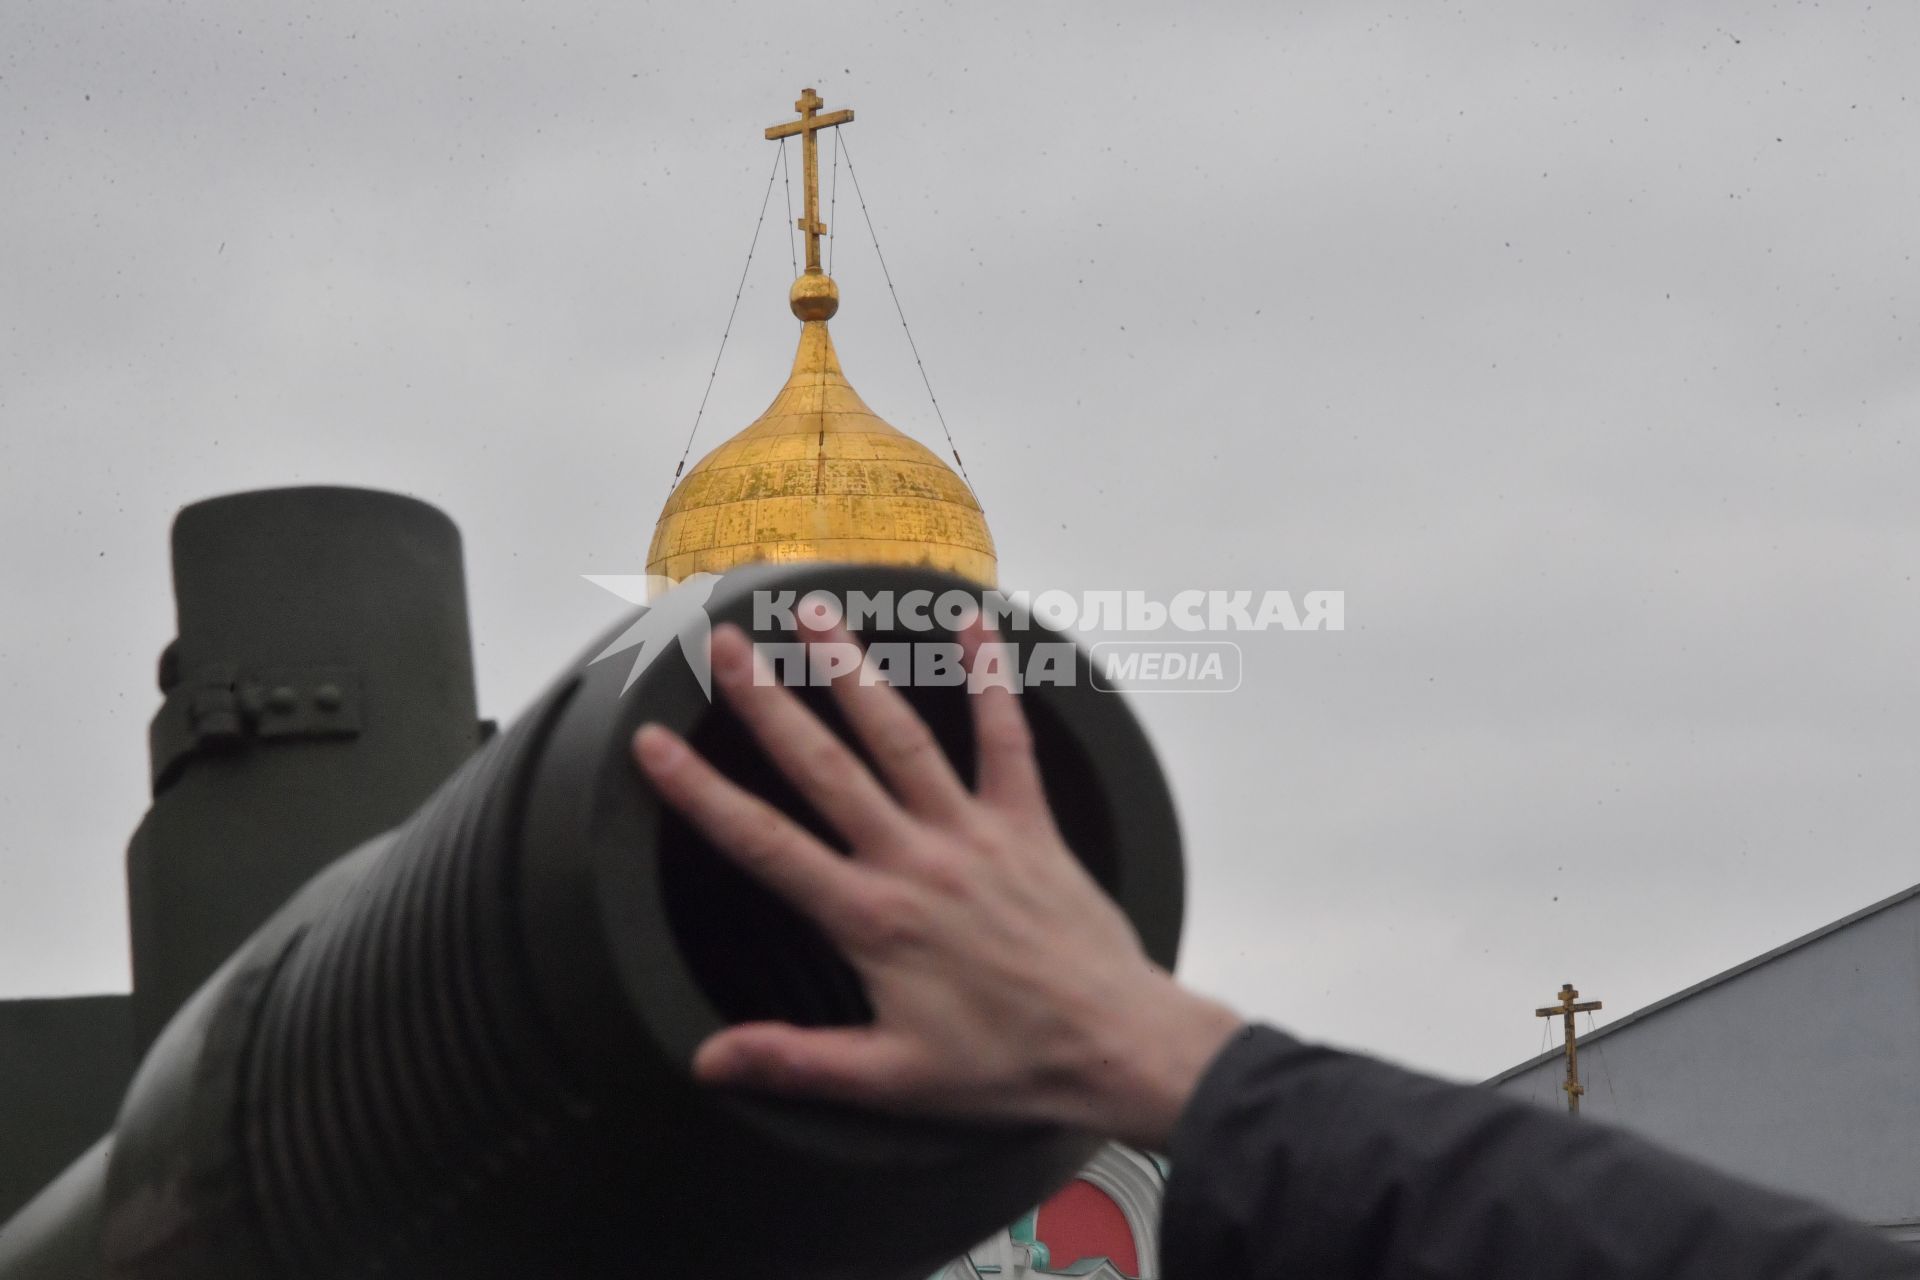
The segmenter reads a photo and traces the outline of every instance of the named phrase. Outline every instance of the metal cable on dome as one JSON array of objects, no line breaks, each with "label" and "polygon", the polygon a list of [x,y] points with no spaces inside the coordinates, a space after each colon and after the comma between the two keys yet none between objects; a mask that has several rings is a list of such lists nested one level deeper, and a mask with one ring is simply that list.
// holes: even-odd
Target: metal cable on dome
[{"label": "metal cable on dome", "polygon": [[[857,171],[851,156],[850,145],[846,145],[849,174],[889,290],[918,368],[960,476],[977,503],[981,503],[978,494],[971,482],[933,390],[884,259],[857,177]],[[840,130],[836,130],[836,140]]]},{"label": "metal cable on dome", "polygon": [[780,165],[785,195],[790,254],[790,271],[796,277],[799,273],[796,244],[796,221],[793,215],[793,205],[791,195],[790,173],[787,161],[786,141],[782,138],[780,148]]},{"label": "metal cable on dome", "polygon": [[834,253],[834,230],[837,226],[837,172],[840,149],[840,131],[837,127],[834,131],[834,151],[830,182],[830,203],[828,223],[828,248],[827,275],[832,276]]},{"label": "metal cable on dome", "polygon": [[670,489],[677,484],[682,474],[706,407],[717,372],[736,315],[771,195],[774,179],[783,172],[786,149],[783,139],[779,154],[770,173],[767,187],[743,270],[702,399],[680,459],[676,466]]}]

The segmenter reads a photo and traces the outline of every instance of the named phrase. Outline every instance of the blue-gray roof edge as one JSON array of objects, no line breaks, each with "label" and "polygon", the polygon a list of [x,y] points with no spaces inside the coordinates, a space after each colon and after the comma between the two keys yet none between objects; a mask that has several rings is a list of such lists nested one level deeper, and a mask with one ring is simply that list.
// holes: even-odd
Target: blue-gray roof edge
[{"label": "blue-gray roof edge", "polygon": [[[1576,1044],[1582,1046],[1613,1034],[1683,1001],[1811,944],[1854,924],[1920,895],[1920,884],[1916,884],[1753,958],[1577,1037]],[[1564,1048],[1555,1048],[1534,1056],[1483,1081],[1484,1086],[1495,1087],[1547,1063],[1564,1057]]]}]

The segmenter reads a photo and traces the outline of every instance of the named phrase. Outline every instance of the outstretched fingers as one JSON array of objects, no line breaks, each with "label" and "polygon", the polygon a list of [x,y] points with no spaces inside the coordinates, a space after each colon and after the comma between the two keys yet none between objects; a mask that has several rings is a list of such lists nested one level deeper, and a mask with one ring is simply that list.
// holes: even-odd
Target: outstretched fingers
[{"label": "outstretched fingers", "polygon": [[[983,799],[1015,808],[1046,811],[1046,797],[1035,757],[1031,732],[1017,695],[998,681],[986,680],[970,694],[976,740],[978,792]],[[1004,642],[978,618],[958,633],[968,670],[972,672]],[[1002,649],[1000,656],[1017,671],[1020,667]]]},{"label": "outstretched fingers", "polygon": [[850,748],[788,689],[767,674],[746,635],[737,626],[727,625],[714,629],[711,640],[712,670],[728,703],[776,765],[818,812],[856,847],[896,844],[907,821],[897,804]]},{"label": "outstretched fingers", "polygon": [[634,753],[639,765],[665,800],[681,813],[711,842],[752,875],[835,936],[841,936],[867,915],[870,872],[830,849],[773,807],[730,781],[674,733],[658,725],[645,725],[634,737]]},{"label": "outstretched fingers", "polygon": [[[886,783],[910,810],[934,820],[955,818],[971,799],[928,725],[898,689],[879,679],[864,655],[861,663],[832,680],[832,693],[855,734],[869,752]],[[857,650],[857,643],[843,625],[837,625],[814,633],[818,641]]]}]

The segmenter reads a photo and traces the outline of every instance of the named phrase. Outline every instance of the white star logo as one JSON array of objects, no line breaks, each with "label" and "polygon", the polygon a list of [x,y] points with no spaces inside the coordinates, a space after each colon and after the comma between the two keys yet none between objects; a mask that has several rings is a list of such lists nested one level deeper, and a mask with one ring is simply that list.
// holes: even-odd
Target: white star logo
[{"label": "white star logo", "polygon": [[627,693],[660,646],[677,639],[682,654],[708,700],[712,698],[709,644],[711,624],[705,607],[720,577],[702,571],[678,582],[657,575],[582,575],[585,579],[643,610],[633,623],[590,661],[597,662],[638,645],[632,666],[620,692]]}]

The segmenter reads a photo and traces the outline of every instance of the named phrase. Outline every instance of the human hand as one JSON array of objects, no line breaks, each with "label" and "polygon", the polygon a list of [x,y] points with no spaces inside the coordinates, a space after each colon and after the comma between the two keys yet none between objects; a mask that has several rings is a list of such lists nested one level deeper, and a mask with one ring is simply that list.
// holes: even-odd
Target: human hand
[{"label": "human hand", "polygon": [[[833,681],[832,696],[880,771],[880,779],[787,688],[755,675],[757,659],[744,632],[726,625],[712,634],[712,672],[723,695],[779,769],[851,846],[851,858],[829,848],[770,805],[725,778],[677,736],[659,725],[644,726],[633,740],[636,759],[657,790],[714,844],[817,923],[861,976],[875,1017],[868,1026],[809,1029],[768,1021],[728,1027],[701,1044],[692,1066],[702,1082],[832,1098],[900,1113],[1066,1124],[1152,1148],[1163,1147],[1199,1076],[1241,1021],[1232,1011],[1184,990],[1147,958],[1130,924],[1063,842],[1047,805],[1024,714],[1009,689],[991,685],[970,694],[977,747],[977,792],[968,792],[927,727],[897,689],[851,672]],[[990,635],[976,626],[961,636],[970,668]],[[850,637],[838,629],[815,638],[844,644]]]}]

